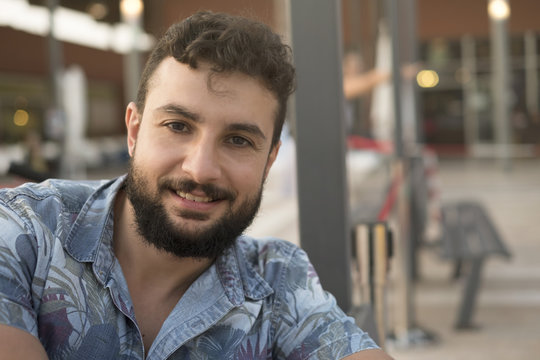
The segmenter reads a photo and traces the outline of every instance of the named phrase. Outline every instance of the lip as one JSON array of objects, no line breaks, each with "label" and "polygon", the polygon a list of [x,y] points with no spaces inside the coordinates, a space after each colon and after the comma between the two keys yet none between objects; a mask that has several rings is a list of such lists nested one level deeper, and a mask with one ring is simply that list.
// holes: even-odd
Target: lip
[{"label": "lip", "polygon": [[195,211],[207,212],[212,210],[221,204],[223,200],[211,200],[205,197],[197,196],[188,193],[188,197],[192,197],[201,201],[190,200],[190,199],[180,196],[176,191],[171,191],[176,200],[181,206],[182,208],[190,210]]}]

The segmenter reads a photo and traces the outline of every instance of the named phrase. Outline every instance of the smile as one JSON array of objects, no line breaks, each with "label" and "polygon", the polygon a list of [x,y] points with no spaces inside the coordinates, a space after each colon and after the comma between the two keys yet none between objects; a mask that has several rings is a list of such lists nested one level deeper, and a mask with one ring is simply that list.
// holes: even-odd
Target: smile
[{"label": "smile", "polygon": [[196,202],[203,203],[207,203],[213,201],[211,198],[207,197],[196,196],[189,193],[182,192],[180,191],[176,191],[177,195],[184,199]]}]

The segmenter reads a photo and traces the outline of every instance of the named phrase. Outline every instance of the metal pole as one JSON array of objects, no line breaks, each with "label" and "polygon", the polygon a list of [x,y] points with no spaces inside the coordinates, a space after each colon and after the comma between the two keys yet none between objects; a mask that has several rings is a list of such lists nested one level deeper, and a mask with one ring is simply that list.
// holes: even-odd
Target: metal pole
[{"label": "metal pole", "polygon": [[463,75],[464,120],[465,139],[469,153],[474,153],[475,144],[479,141],[478,134],[478,115],[473,100],[477,93],[477,76],[476,55],[474,38],[466,34],[461,40]]},{"label": "metal pole", "polygon": [[[408,42],[407,46],[409,50],[407,59],[408,63],[416,65],[419,61],[419,46],[418,37],[417,0],[410,0],[406,3],[407,9],[406,13],[407,15],[407,28]],[[416,76],[413,76],[408,79],[408,85],[411,89],[413,96],[413,102],[412,107],[413,125],[414,127],[412,140],[417,144],[424,144],[424,134],[420,112],[421,105],[419,93],[419,88],[416,81]],[[413,75],[417,75],[415,71]]]},{"label": "metal pole", "polygon": [[392,52],[392,77],[394,101],[393,100],[394,114],[394,139],[395,155],[399,160],[404,156],[403,133],[402,125],[403,123],[402,114],[401,93],[402,79],[401,80],[400,42],[399,12],[397,0],[387,0],[388,22],[391,34]]},{"label": "metal pole", "polygon": [[54,31],[55,25],[55,12],[59,5],[59,0],[47,0],[47,5],[49,12],[48,56],[49,58],[49,65],[50,85],[51,89],[49,110],[47,116],[47,121],[46,132],[49,138],[53,139],[58,142],[61,149],[59,157],[59,167],[57,176],[64,177],[68,177],[65,151],[65,135],[64,130],[66,120],[63,107],[62,76],[63,74],[63,54],[61,42],[56,39]]},{"label": "metal pole", "polygon": [[141,55],[138,46],[138,42],[142,27],[142,17],[143,5],[142,1],[130,0],[121,0],[120,6],[122,21],[130,27],[130,45],[129,52],[124,57],[124,95],[126,104],[136,99],[138,84],[142,69],[141,62]]},{"label": "metal pole", "polygon": [[401,99],[402,82],[400,69],[401,69],[400,34],[399,5],[397,0],[386,0],[387,20],[391,36],[392,52],[392,74],[394,119],[394,153],[393,176],[402,180],[396,206],[397,226],[396,261],[399,266],[399,284],[396,288],[397,311],[395,331],[398,341],[407,342],[408,331],[411,326],[411,317],[413,316],[411,308],[412,292],[411,264],[410,251],[411,246],[410,239],[410,214],[407,195],[409,183],[406,176],[407,170],[404,153],[402,123],[403,119]]},{"label": "metal pole", "polygon": [[347,312],[351,307],[351,277],[350,272],[351,232],[349,214],[345,160],[345,131],[343,117],[344,97],[342,87],[341,54],[341,10],[340,1],[316,0],[294,0],[290,2],[291,8],[291,24],[294,59],[297,70],[297,88],[295,99],[297,142],[297,156],[299,219],[301,244],[308,254],[318,273],[323,287],[335,296],[340,307]]},{"label": "metal pole", "polygon": [[[274,19],[276,28],[278,32],[282,37],[283,42],[291,46],[291,25],[292,27],[291,17],[290,0],[274,0]],[[296,137],[295,102],[295,96],[294,93],[290,97],[288,103],[288,112],[286,120],[290,134],[294,139]]]},{"label": "metal pole", "polygon": [[[412,204],[412,196],[418,185],[413,182],[414,177],[413,158],[405,150],[405,139],[409,149],[415,149],[409,145],[414,145],[422,135],[419,130],[415,131],[416,122],[416,103],[412,79],[403,80],[401,70],[403,62],[412,63],[416,57],[415,49],[416,45],[415,19],[416,0],[386,0],[387,18],[391,32],[392,52],[392,75],[394,98],[395,129],[394,136],[395,149],[394,154],[394,177],[401,180],[396,205],[396,266],[399,271],[396,289],[396,320],[394,337],[397,344],[401,346],[408,346],[419,343],[425,344],[433,342],[433,335],[417,326],[415,318],[414,295],[414,276],[416,269],[415,239],[422,233],[415,218],[418,214]],[[406,124],[406,130],[408,136],[404,137],[404,128]]]},{"label": "metal pole", "polygon": [[[495,135],[495,143],[499,150],[498,153],[505,170],[509,170],[511,166],[510,157],[511,133],[510,132],[510,113],[509,100],[511,97],[509,55],[507,24],[507,17],[496,17],[490,13],[491,31],[491,52],[492,74],[493,115]],[[507,0],[488,0],[490,5],[497,3],[508,6]]]},{"label": "metal pole", "polygon": [[57,109],[61,108],[62,101],[62,97],[60,83],[60,79],[63,65],[62,56],[62,47],[60,42],[56,38],[54,33],[55,21],[55,12],[59,4],[59,0],[47,0],[47,2],[49,13],[49,21],[50,27],[48,37],[49,68],[51,79],[51,84],[53,89],[52,94],[52,105]]},{"label": "metal pole", "polygon": [[536,120],[539,110],[539,99],[538,101],[539,94],[538,87],[539,83],[538,76],[537,38],[533,31],[529,31],[525,33],[525,70],[526,102],[529,116]]}]

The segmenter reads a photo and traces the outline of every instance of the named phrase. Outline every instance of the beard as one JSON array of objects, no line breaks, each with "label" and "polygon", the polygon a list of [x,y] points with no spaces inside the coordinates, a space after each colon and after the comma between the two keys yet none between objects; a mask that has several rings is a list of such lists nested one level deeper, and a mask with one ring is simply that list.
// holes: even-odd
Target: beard
[{"label": "beard", "polygon": [[[252,222],[259,209],[262,197],[263,186],[262,182],[257,193],[236,206],[237,210],[232,209],[237,196],[233,191],[220,188],[212,184],[200,184],[188,179],[163,179],[158,182],[157,192],[153,194],[148,191],[150,186],[142,171],[131,160],[125,183],[126,194],[134,209],[136,230],[142,237],[146,243],[158,249],[182,258],[186,257],[201,258],[216,258],[235,243],[236,238],[241,235]],[[185,228],[179,223],[175,224],[170,216],[200,221],[209,219],[206,214],[187,210],[177,210],[172,214],[168,213],[161,200],[161,195],[173,191],[181,191],[187,193],[196,188],[202,189],[208,197],[222,201],[227,201],[229,205],[223,215],[212,223],[191,231]]]}]

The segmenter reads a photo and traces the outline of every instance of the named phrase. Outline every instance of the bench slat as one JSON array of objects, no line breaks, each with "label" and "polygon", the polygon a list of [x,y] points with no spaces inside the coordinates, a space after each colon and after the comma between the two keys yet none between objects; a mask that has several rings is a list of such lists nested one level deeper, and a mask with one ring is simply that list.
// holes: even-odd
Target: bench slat
[{"label": "bench slat", "polygon": [[472,201],[463,201],[443,205],[441,209],[443,230],[441,238],[442,246],[442,256],[446,258],[455,259],[467,259],[485,256],[491,254],[495,254],[510,258],[510,253],[486,211],[480,203]]}]

